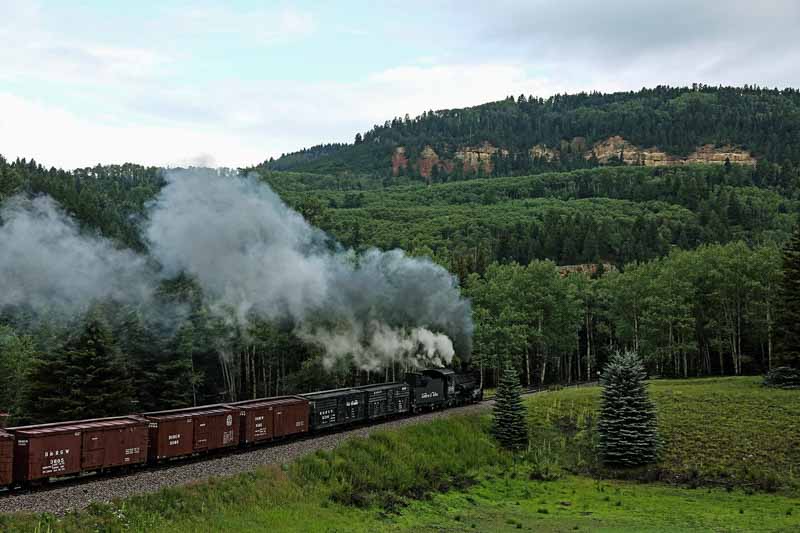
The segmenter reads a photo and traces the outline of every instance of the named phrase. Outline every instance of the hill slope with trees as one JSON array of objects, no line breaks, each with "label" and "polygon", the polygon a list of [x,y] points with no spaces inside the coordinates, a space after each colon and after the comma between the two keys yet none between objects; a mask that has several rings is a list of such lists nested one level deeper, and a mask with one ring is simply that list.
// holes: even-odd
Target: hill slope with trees
[{"label": "hill slope with trees", "polygon": [[483,175],[519,175],[551,170],[570,170],[618,163],[627,159],[618,147],[610,156],[596,149],[598,144],[620,137],[638,149],[661,151],[657,162],[666,164],[668,159],[685,158],[700,149],[731,148],[736,154],[752,156],[759,161],[759,175],[778,174],[784,183],[796,178],[800,159],[800,92],[794,89],[766,89],[752,86],[736,87],[716,87],[696,85],[692,87],[659,87],[632,92],[556,95],[546,99],[522,95],[469,108],[428,111],[417,117],[396,118],[355,137],[354,144],[320,145],[265,162],[263,169],[340,173],[369,173],[388,180],[420,179],[443,181]]}]

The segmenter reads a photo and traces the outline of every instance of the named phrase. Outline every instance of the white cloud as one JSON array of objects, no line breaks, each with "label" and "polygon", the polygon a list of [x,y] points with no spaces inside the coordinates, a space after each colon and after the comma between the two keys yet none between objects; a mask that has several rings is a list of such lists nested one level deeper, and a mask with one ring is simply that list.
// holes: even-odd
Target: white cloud
[{"label": "white cloud", "polygon": [[[432,35],[428,23],[436,28],[436,39],[422,47],[415,40],[406,63],[365,71],[358,77],[325,80],[314,76],[314,56],[302,68],[302,78],[265,81],[259,76],[280,77],[281,71],[260,72],[256,64],[247,70],[248,79],[218,77],[211,69],[206,78],[188,80],[186,71],[173,75],[173,67],[204,66],[202,53],[190,44],[213,45],[244,36],[245,44],[233,49],[269,54],[271,45],[283,45],[274,53],[293,54],[290,44],[326,29],[311,12],[289,7],[237,10],[225,7],[165,8],[147,30],[155,36],[150,40],[95,38],[93,32],[47,31],[43,11],[31,2],[17,2],[0,21],[0,41],[14,45],[0,47],[0,80],[9,84],[0,88],[0,153],[8,157],[34,157],[49,165],[70,166],[129,161],[151,164],[215,163],[221,165],[246,165],[317,143],[352,140],[355,133],[407,113],[413,116],[427,110],[474,105],[522,93],[546,97],[557,92],[627,90],[662,84],[719,83],[777,85],[800,85],[800,41],[795,36],[800,4],[781,0],[766,1],[759,5],[740,0],[725,3],[685,1],[631,3],[613,0],[601,3],[584,0],[563,3],[501,0],[488,5],[437,4],[430,7],[429,19],[393,35],[397,23],[369,29],[381,37],[373,46],[402,46],[409,35]],[[49,97],[38,101],[19,81]],[[341,31],[341,19],[331,23]],[[359,58],[342,55],[342,62]]]},{"label": "white cloud", "polygon": [[113,113],[108,119],[84,117],[57,107],[7,93],[0,93],[0,146],[5,157],[34,157],[45,164],[70,167],[130,161],[148,164],[168,165],[214,163],[224,166],[239,166],[258,163],[269,157],[321,142],[350,141],[355,133],[405,113],[415,115],[427,110],[472,105],[522,92],[539,94],[560,89],[546,81],[529,78],[521,65],[468,65],[407,66],[383,70],[354,83],[325,82],[300,84],[295,82],[262,83],[243,86],[236,83],[221,83],[195,91],[165,92],[150,96],[141,108],[131,108],[131,115],[141,118],[128,121]]},{"label": "white cloud", "polygon": [[5,158],[23,157],[35,159],[46,166],[58,166],[69,168],[92,166],[98,163],[121,163],[126,161],[167,166],[214,162],[223,166],[232,166],[244,162],[256,162],[263,159],[263,149],[256,143],[247,143],[245,139],[201,127],[163,126],[131,123],[111,125],[85,119],[66,110],[6,93],[0,93],[0,147]]},{"label": "white cloud", "polygon": [[288,7],[276,9],[255,9],[247,11],[235,10],[227,7],[203,5],[190,8],[174,9],[167,15],[164,26],[165,31],[199,33],[206,35],[217,33],[244,35],[262,44],[283,43],[312,35],[316,28],[316,22],[312,13]]}]

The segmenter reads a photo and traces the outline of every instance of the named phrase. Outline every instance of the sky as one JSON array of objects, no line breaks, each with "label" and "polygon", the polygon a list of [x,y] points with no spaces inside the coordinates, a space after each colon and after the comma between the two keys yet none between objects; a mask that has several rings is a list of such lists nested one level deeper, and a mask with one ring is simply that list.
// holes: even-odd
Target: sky
[{"label": "sky", "polygon": [[261,1],[193,2],[162,0],[111,2],[104,0],[0,0],[0,154],[9,159],[26,156],[48,166],[71,168],[125,162],[164,166],[249,166],[287,152],[325,142],[351,142],[355,135],[396,116],[415,115],[427,110],[470,106],[522,93],[545,97],[561,92],[633,90],[657,85],[750,84],[772,87],[800,87],[800,1],[796,0],[562,0],[318,1]]}]

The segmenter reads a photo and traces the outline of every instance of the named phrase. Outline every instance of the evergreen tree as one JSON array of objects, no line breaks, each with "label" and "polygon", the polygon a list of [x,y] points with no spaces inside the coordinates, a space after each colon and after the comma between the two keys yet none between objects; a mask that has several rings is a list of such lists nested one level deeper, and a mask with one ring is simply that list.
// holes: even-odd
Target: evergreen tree
[{"label": "evergreen tree", "polygon": [[783,277],[779,292],[779,315],[776,322],[776,329],[778,337],[777,356],[781,364],[800,369],[800,226],[798,226],[784,249],[783,264]]},{"label": "evergreen tree", "polygon": [[46,356],[39,356],[32,365],[27,412],[33,422],[85,419],[126,414],[132,411],[134,394],[127,368],[113,339],[107,324],[98,312],[91,312],[87,318],[79,334],[69,340],[57,351]]},{"label": "evergreen tree", "polygon": [[526,448],[528,443],[528,429],[526,417],[526,410],[522,402],[520,381],[517,372],[511,364],[507,364],[499,383],[495,399],[494,415],[492,429],[492,433],[504,448],[516,451]]},{"label": "evergreen tree", "polygon": [[646,374],[640,358],[635,352],[616,352],[611,358],[601,378],[601,382],[603,386],[602,399],[598,429],[600,434],[599,451],[604,464],[620,466],[637,466],[656,462],[658,439],[655,409],[648,396],[644,381]]}]

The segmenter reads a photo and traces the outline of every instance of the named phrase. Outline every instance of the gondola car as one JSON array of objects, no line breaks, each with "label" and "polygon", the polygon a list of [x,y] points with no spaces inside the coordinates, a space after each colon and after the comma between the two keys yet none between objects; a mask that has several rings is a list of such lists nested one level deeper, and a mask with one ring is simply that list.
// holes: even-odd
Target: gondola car
[{"label": "gondola car", "polygon": [[312,431],[317,431],[338,426],[360,422],[366,419],[366,412],[363,392],[353,388],[340,389],[302,394],[309,402],[310,412],[310,424]]},{"label": "gondola car", "polygon": [[357,387],[357,390],[364,392],[364,400],[366,404],[366,415],[368,419],[377,419],[407,413],[410,408],[410,388],[407,383],[399,382],[368,385]]}]

